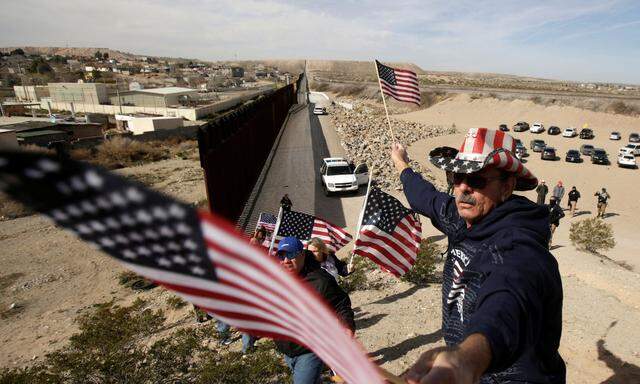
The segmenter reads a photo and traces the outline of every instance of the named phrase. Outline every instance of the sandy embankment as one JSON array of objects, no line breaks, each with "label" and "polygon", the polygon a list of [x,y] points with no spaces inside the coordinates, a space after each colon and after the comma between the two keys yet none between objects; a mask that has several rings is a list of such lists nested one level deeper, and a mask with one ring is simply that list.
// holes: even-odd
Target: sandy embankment
[{"label": "sandy embankment", "polygon": [[[427,162],[426,155],[430,149],[443,145],[458,147],[462,142],[464,133],[471,127],[484,127],[495,128],[503,122],[511,126],[517,121],[540,122],[547,126],[556,125],[562,128],[570,126],[580,128],[586,123],[594,130],[596,137],[592,140],[538,134],[511,132],[513,136],[521,139],[528,148],[530,139],[539,138],[557,149],[561,161],[542,161],[539,154],[530,152],[526,165],[538,178],[546,180],[551,188],[561,179],[568,191],[574,184],[583,195],[578,204],[579,217],[563,219],[554,237],[554,255],[558,260],[563,280],[565,300],[564,311],[564,328],[561,351],[568,364],[568,383],[591,383],[600,382],[610,377],[620,380],[631,373],[638,375],[625,377],[640,377],[640,339],[637,333],[640,316],[640,260],[637,231],[640,221],[637,214],[640,203],[634,192],[640,183],[640,169],[621,169],[615,164],[618,148],[625,145],[630,132],[640,132],[640,119],[588,111],[570,107],[546,107],[527,101],[502,101],[494,99],[470,99],[468,95],[461,95],[424,110],[396,116],[394,118],[430,124],[456,125],[460,134],[419,141],[409,148],[410,155],[429,168],[444,186],[444,174]],[[569,223],[593,216],[596,211],[596,198],[592,195],[602,187],[606,187],[612,196],[606,221],[613,226],[617,246],[603,255],[618,263],[627,264],[626,268],[597,256],[577,251],[569,240]],[[565,163],[564,159],[567,149],[577,149],[585,142],[605,149],[614,163],[610,166],[592,165],[588,156],[582,164]],[[623,140],[613,142],[607,138],[613,130],[621,132]],[[438,233],[427,225],[423,230],[429,235]],[[526,192],[522,194],[535,201],[535,192]],[[566,193],[562,205],[566,207]],[[604,347],[597,347],[602,339]]]}]

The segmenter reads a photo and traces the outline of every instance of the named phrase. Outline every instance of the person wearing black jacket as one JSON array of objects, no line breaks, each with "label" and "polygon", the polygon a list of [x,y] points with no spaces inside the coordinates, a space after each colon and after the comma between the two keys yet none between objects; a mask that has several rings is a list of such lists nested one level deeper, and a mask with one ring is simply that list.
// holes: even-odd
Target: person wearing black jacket
[{"label": "person wearing black jacket", "polygon": [[556,229],[559,225],[560,219],[564,217],[565,215],[563,211],[559,205],[557,200],[553,196],[550,200],[549,209],[550,234],[549,243],[549,247],[551,247],[553,235]]},{"label": "person wearing black jacket", "polygon": [[549,210],[521,196],[513,194],[514,190],[533,190],[539,181],[515,155],[515,140],[505,132],[473,127],[467,134],[459,152],[453,158],[439,154],[437,149],[430,153],[429,160],[437,167],[454,173],[454,197],[440,191],[409,167],[409,159],[404,147],[397,143],[392,146],[391,157],[400,175],[404,193],[412,209],[430,219],[433,226],[447,236],[448,240],[442,287],[442,331],[446,346],[429,350],[421,355],[404,376],[409,384],[425,383],[490,384],[513,383],[564,384],[566,380],[566,366],[558,351],[562,330],[562,284],[557,262],[547,248],[550,236]]},{"label": "person wearing black jacket", "polygon": [[[319,263],[311,252],[305,249],[300,241],[294,237],[285,237],[279,242],[277,255],[283,268],[289,272],[297,275],[318,292],[335,311],[338,316],[344,323],[346,331],[353,335],[355,329],[354,314],[349,296],[339,287],[336,281],[331,275],[321,268]],[[305,347],[290,341],[275,340],[276,349],[283,354],[286,362],[292,372],[293,384],[313,384],[320,383],[321,374],[324,364],[317,355]]]},{"label": "person wearing black jacket", "polygon": [[569,204],[570,212],[573,218],[575,215],[575,211],[577,207],[577,202],[580,197],[581,197],[580,193],[574,185],[568,195]]}]

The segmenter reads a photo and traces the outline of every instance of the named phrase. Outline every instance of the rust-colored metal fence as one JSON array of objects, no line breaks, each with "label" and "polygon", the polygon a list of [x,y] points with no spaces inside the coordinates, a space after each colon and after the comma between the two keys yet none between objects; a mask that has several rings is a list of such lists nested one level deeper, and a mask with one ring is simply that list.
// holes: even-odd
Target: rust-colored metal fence
[{"label": "rust-colored metal fence", "polygon": [[235,223],[241,213],[245,203],[261,171],[265,161],[291,106],[296,103],[296,85],[290,84],[237,109],[200,128],[198,134],[198,141],[201,165],[204,170],[208,201],[211,211]]}]

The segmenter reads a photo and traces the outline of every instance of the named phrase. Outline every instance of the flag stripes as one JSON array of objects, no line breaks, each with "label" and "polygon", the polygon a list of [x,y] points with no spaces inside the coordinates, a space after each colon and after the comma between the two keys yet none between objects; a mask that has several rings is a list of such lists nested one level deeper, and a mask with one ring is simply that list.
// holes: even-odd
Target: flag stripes
[{"label": "flag stripes", "polygon": [[386,66],[376,60],[376,65],[381,88],[383,93],[399,101],[410,102],[420,105],[421,100],[421,96],[418,79],[415,72],[408,70],[398,69]]},{"label": "flag stripes", "polygon": [[362,219],[358,237],[355,243],[354,253],[369,258],[386,271],[397,277],[402,276],[410,270],[415,262],[421,239],[421,226],[419,221],[411,211],[407,209],[396,199],[377,188],[373,187],[370,191],[362,215]]},{"label": "flag stripes", "polygon": [[298,238],[305,246],[311,238],[316,237],[323,241],[327,246],[330,251],[335,252],[346,245],[352,240],[352,236],[342,228],[334,225],[324,220],[305,213],[284,210],[277,231],[274,238],[274,245],[273,249],[276,249],[279,242],[283,237],[292,236]]},{"label": "flag stripes", "polygon": [[[318,293],[295,276],[287,272],[261,249],[250,245],[231,225],[207,212],[197,212],[194,208],[132,181],[87,164],[67,159],[56,159],[47,155],[23,152],[0,152],[0,188],[12,197],[48,216],[57,224],[116,259],[129,269],[160,284],[230,325],[252,334],[289,340],[311,349],[330,367],[349,382],[382,384],[377,368],[370,362],[361,346],[348,335],[345,326]],[[335,235],[328,235],[334,242],[343,236],[339,230]]]}]

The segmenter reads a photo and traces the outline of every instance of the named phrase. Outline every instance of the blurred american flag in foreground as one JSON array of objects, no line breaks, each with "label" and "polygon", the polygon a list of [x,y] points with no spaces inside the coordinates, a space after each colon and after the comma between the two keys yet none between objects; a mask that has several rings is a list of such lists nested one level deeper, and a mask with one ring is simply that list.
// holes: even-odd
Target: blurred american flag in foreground
[{"label": "blurred american flag in foreground", "polygon": [[369,361],[362,347],[344,331],[344,326],[317,293],[298,278],[288,273],[272,258],[263,251],[250,245],[226,222],[207,212],[200,211],[141,185],[87,164],[36,153],[0,151],[0,189],[15,199],[49,217],[57,224],[116,259],[129,269],[162,285],[232,326],[256,335],[290,340],[308,347],[349,383],[383,383],[377,367]]}]

